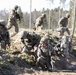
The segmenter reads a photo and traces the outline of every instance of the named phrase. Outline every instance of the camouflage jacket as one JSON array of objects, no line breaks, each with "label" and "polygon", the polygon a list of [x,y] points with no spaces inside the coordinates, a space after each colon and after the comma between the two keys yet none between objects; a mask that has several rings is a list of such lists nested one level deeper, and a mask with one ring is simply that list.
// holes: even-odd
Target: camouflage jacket
[{"label": "camouflage jacket", "polygon": [[10,38],[8,30],[5,28],[1,30],[0,31],[0,43],[2,40],[5,41],[6,44],[10,44]]},{"label": "camouflage jacket", "polygon": [[[39,43],[41,38],[40,35],[38,35],[34,33],[27,33],[27,35],[25,34],[22,35],[21,39],[23,44],[31,45],[34,46],[38,46]],[[24,39],[27,39],[27,41],[24,41]]]},{"label": "camouflage jacket", "polygon": [[62,27],[67,27],[68,22],[68,18],[64,17],[59,20],[59,25]]},{"label": "camouflage jacket", "polygon": [[41,16],[37,18],[36,21],[35,26],[41,26],[43,23],[43,27],[44,25],[47,26],[47,19],[46,18],[42,18]]},{"label": "camouflage jacket", "polygon": [[20,19],[20,15],[16,12],[18,11],[13,10],[10,12],[9,19],[8,21],[11,22],[16,22],[17,19],[21,20]]}]

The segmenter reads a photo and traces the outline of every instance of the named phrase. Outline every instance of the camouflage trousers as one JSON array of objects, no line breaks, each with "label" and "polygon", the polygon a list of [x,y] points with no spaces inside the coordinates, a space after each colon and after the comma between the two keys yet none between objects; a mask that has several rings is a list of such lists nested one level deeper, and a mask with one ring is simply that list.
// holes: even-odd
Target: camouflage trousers
[{"label": "camouflage trousers", "polygon": [[0,43],[0,49],[6,49],[6,45],[5,41],[2,40]]},{"label": "camouflage trousers", "polygon": [[40,67],[41,66],[42,69],[48,68],[46,69],[52,71],[52,64],[50,62],[49,57],[46,57],[46,58],[42,56],[40,57],[37,58],[37,63]]},{"label": "camouflage trousers", "polygon": [[19,32],[19,28],[17,22],[13,22],[9,21],[7,27],[9,30],[13,25],[15,28],[15,32],[19,33],[17,32]]}]

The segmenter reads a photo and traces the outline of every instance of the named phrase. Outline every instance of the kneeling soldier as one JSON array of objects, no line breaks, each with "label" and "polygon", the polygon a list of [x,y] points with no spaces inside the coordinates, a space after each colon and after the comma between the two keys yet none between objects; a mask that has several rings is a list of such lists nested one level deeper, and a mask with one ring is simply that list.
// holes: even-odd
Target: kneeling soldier
[{"label": "kneeling soldier", "polygon": [[53,65],[53,63],[51,59],[52,59],[52,53],[53,49],[51,45],[49,43],[49,38],[45,37],[43,37],[40,42],[39,46],[37,50],[37,63],[43,68],[41,69],[46,69],[46,68],[50,71],[52,71]]}]

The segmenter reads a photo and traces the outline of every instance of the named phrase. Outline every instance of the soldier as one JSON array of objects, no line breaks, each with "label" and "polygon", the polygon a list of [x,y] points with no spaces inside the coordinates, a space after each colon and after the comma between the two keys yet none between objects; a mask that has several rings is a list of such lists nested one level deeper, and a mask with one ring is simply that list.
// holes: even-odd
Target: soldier
[{"label": "soldier", "polygon": [[0,20],[0,40],[1,48],[6,49],[7,44],[10,48],[10,38],[9,33],[5,25],[6,25],[6,22],[4,20]]},{"label": "soldier", "polygon": [[62,52],[62,56],[60,56],[60,62],[61,60],[63,64],[63,61],[65,65],[63,65],[64,70],[65,69],[67,69],[68,65],[69,52],[69,41],[70,43],[69,37],[64,35],[64,36],[61,37],[60,45],[60,49],[63,53]]},{"label": "soldier", "polygon": [[17,11],[18,11],[19,6],[18,8],[17,4],[12,11],[10,13],[8,21],[8,25],[7,26],[8,30],[12,28],[13,25],[15,28],[15,33],[12,34],[11,37],[15,36],[19,31],[18,24],[17,25],[17,20],[18,18],[20,22],[20,19],[21,21],[20,16]]},{"label": "soldier", "polygon": [[[24,47],[22,51],[23,52],[28,52],[33,49],[36,49],[39,43],[41,38],[40,35],[37,34],[33,32],[33,33],[25,31],[24,30],[21,37],[21,41],[24,45]],[[26,39],[28,40],[25,40]]]},{"label": "soldier", "polygon": [[67,25],[68,25],[68,20],[70,17],[69,13],[68,15],[67,13],[66,16],[60,19],[59,22],[60,28],[57,29],[58,32],[60,32],[60,36],[64,35],[64,33],[66,30],[69,36],[70,34],[70,32]]},{"label": "soldier", "polygon": [[[37,58],[36,56],[37,62],[40,66],[41,66],[43,70],[47,68],[49,71],[52,71],[53,67],[52,54],[53,49],[51,45],[49,44],[49,40],[50,41],[48,36],[43,36],[41,40],[40,39],[40,43],[36,52],[37,52]],[[50,64],[50,62],[51,62],[51,63]]]},{"label": "soldier", "polygon": [[37,30],[39,27],[44,28],[42,27],[47,27],[47,25],[46,14],[44,13],[39,17],[37,18],[35,24],[35,28],[33,29]]},{"label": "soldier", "polygon": [[64,51],[65,58],[66,57],[70,56],[69,55],[69,41],[70,43],[69,37],[64,35],[65,36],[62,36],[61,40],[61,44],[60,45],[61,49],[65,50]]}]

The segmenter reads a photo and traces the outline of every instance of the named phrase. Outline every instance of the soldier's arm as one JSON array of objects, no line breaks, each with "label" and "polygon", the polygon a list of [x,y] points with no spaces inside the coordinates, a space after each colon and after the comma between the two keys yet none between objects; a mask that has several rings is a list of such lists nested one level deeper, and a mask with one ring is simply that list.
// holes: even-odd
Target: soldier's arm
[{"label": "soldier's arm", "polygon": [[58,25],[61,25],[64,19],[65,18],[61,18],[58,23]]},{"label": "soldier's arm", "polygon": [[39,47],[37,50],[37,57],[41,57],[42,55],[42,51]]},{"label": "soldier's arm", "polygon": [[61,24],[62,24],[63,18],[61,18],[59,22]]}]

